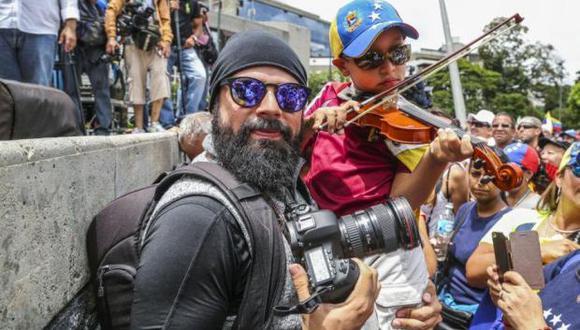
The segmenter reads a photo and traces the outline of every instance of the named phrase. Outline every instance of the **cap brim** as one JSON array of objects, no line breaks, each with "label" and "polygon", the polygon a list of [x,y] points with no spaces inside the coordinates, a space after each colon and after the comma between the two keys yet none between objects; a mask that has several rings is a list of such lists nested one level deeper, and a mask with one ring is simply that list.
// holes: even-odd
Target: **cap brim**
[{"label": "cap brim", "polygon": [[373,26],[362,33],[343,50],[343,54],[349,57],[356,58],[365,54],[377,37],[385,30],[396,27],[401,29],[403,35],[413,39],[416,39],[420,36],[415,28],[408,24],[400,22],[385,22]]},{"label": "cap brim", "polygon": [[552,144],[557,146],[565,150],[567,150],[570,146],[570,144],[562,141],[563,142],[553,140],[548,138],[542,137],[541,137],[538,143],[538,145],[540,148],[544,148],[546,144]]}]

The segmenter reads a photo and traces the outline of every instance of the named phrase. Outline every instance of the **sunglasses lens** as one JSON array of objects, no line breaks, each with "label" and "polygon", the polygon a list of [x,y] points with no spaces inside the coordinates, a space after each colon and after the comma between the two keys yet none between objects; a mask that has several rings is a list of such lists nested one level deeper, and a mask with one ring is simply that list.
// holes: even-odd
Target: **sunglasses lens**
[{"label": "sunglasses lens", "polygon": [[376,68],[380,66],[384,63],[384,59],[385,60],[383,55],[377,52],[374,51],[370,51],[366,53],[366,54],[359,58],[355,59],[355,64],[360,68],[364,70],[370,70]]},{"label": "sunglasses lens", "polygon": [[393,49],[389,54],[390,59],[393,64],[396,65],[400,65],[404,64],[410,60],[411,53],[410,48],[408,45],[402,45]]},{"label": "sunglasses lens", "polygon": [[283,84],[279,85],[276,94],[276,98],[279,105],[281,109],[287,112],[296,112],[302,110],[305,106],[307,102],[309,93],[308,89],[306,87],[296,84],[288,83],[290,84]]},{"label": "sunglasses lens", "polygon": [[255,107],[260,103],[264,96],[266,92],[266,87],[261,81],[253,79],[247,78],[242,78],[234,80],[230,84],[230,89],[232,97],[237,104],[244,107]]}]

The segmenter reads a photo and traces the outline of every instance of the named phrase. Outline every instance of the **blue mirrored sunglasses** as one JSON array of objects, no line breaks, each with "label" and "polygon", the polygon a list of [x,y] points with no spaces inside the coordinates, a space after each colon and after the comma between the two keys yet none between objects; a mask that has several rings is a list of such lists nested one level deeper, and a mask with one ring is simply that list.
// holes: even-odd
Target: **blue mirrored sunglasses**
[{"label": "blue mirrored sunglasses", "polygon": [[248,77],[237,77],[225,79],[220,85],[228,85],[233,100],[237,104],[243,107],[252,108],[258,106],[264,98],[267,93],[267,87],[273,86],[275,90],[275,97],[279,106],[282,111],[292,113],[303,110],[307,103],[310,92],[308,87],[295,83],[267,84],[257,79]]},{"label": "blue mirrored sunglasses", "polygon": [[575,161],[569,165],[573,173],[576,177],[580,178],[580,152],[576,154]]}]

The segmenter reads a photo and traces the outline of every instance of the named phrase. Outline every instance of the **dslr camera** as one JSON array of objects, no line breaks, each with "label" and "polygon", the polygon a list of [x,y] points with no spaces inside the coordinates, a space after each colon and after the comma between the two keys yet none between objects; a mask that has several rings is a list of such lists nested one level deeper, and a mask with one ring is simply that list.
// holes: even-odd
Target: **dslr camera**
[{"label": "dslr camera", "polygon": [[411,207],[405,198],[397,197],[388,200],[384,203],[339,218],[332,212],[328,210],[311,210],[309,206],[304,204],[292,205],[287,212],[286,235],[291,247],[293,254],[305,268],[308,274],[313,295],[319,294],[321,302],[332,303],[340,303],[345,301],[354,288],[359,276],[358,265],[348,258],[360,258],[381,253],[387,253],[400,249],[413,249],[421,244],[415,217]]},{"label": "dslr camera", "polygon": [[139,3],[126,3],[121,14],[117,19],[117,30],[119,35],[124,38],[131,37],[137,47],[143,50],[148,51],[154,48],[161,38],[158,27],[153,24],[150,24],[150,19],[154,13],[154,9],[150,7],[144,7]]}]

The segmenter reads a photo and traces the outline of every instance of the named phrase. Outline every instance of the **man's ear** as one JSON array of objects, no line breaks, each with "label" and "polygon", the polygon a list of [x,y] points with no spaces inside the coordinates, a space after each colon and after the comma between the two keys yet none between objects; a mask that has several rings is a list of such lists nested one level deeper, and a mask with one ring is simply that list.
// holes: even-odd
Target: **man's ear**
[{"label": "man's ear", "polygon": [[350,72],[347,67],[347,63],[348,63],[346,59],[342,58],[339,57],[332,60],[332,64],[345,76],[350,76]]}]

